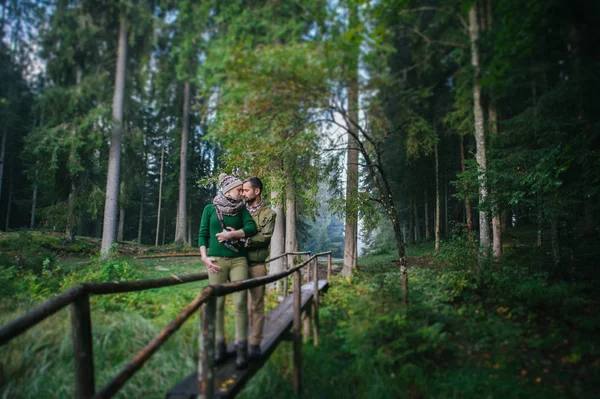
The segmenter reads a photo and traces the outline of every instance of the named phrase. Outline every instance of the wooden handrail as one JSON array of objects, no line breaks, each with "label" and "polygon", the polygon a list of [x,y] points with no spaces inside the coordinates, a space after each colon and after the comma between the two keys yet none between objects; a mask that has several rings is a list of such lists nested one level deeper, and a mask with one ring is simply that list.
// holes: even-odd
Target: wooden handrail
[{"label": "wooden handrail", "polygon": [[56,296],[25,314],[19,317],[11,322],[0,328],[0,345],[3,345],[22,333],[68,305],[85,293],[85,288],[82,284],[78,284],[63,293]]},{"label": "wooden handrail", "polygon": [[207,273],[198,273],[179,276],[172,275],[171,277],[165,278],[141,280],[132,281],[91,283],[79,283],[68,290],[52,298],[20,317],[0,328],[0,345],[2,345],[34,326],[53,314],[72,303],[82,295],[87,294],[101,295],[108,294],[130,292],[170,286],[209,279]]},{"label": "wooden handrail", "polygon": [[132,377],[152,355],[155,352],[167,341],[170,336],[180,328],[183,324],[213,293],[212,286],[206,288],[191,302],[165,327],[161,330],[159,334],[154,338],[141,350],[136,355],[133,360],[128,363],[101,391],[93,397],[95,399],[112,397],[125,383],[128,379]]},{"label": "wooden handrail", "polygon": [[[192,312],[198,309],[211,296],[218,297],[268,284],[286,277],[298,271],[305,266],[310,265],[311,261],[315,260],[320,256],[331,255],[331,251],[314,255],[302,263],[286,271],[277,274],[250,279],[227,283],[211,285],[205,288],[199,296],[191,303],[152,340],[148,345],[138,352],[132,361],[112,380],[93,398],[95,399],[110,398],[120,389],[162,344],[188,319]],[[294,253],[284,254],[278,257],[265,261],[265,263],[275,260],[286,255],[310,254],[310,252],[296,252]]]},{"label": "wooden handrail", "polygon": [[[288,270],[272,275],[228,283],[208,286],[191,302],[154,338],[141,350],[137,353],[133,360],[126,365],[94,398],[108,398],[114,395],[170,337],[174,333],[180,328],[182,324],[210,298],[222,296],[267,284],[289,276],[294,273],[299,273],[300,269],[310,264],[314,259],[316,263],[319,256],[328,256],[330,266],[331,251],[313,255],[300,264]],[[4,344],[68,305],[76,303],[79,299],[84,298],[86,302],[89,295],[99,295],[137,291],[170,286],[208,279],[208,273],[198,273],[179,276],[173,276],[166,278],[118,282],[84,283],[78,284],[61,294],[54,297],[20,317],[0,328],[0,345]],[[77,383],[77,390],[78,396],[89,398],[89,393],[94,392],[93,370],[91,376],[91,387]],[[289,255],[310,255],[310,251],[286,253],[264,261],[271,262]],[[83,342],[78,334],[74,334],[74,345]],[[315,266],[315,279],[318,279],[316,272]],[[297,280],[300,274],[295,274]],[[88,353],[91,357],[91,347]],[[90,375],[86,375],[89,381]]]}]

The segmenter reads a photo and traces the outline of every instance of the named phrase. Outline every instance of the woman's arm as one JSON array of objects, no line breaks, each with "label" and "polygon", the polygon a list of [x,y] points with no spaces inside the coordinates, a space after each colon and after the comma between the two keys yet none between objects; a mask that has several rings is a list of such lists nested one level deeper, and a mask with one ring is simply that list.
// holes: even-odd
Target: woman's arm
[{"label": "woman's arm", "polygon": [[219,242],[227,241],[233,239],[254,236],[257,232],[257,227],[252,217],[249,213],[247,209],[243,208],[241,212],[242,221],[243,227],[238,230],[234,230],[232,227],[228,227],[229,231],[225,231],[215,234]]},{"label": "woman's arm", "polygon": [[206,246],[201,246],[200,248],[201,258],[204,263],[209,271],[210,272],[215,273],[220,271],[221,270],[219,266],[213,263],[213,262],[207,255],[207,253]]}]

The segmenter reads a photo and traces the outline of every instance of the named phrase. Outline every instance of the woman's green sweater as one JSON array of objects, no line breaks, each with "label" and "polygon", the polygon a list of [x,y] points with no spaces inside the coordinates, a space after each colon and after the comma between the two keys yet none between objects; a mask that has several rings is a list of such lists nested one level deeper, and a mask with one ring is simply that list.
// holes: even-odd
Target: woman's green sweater
[{"label": "woman's green sweater", "polygon": [[[228,249],[217,239],[216,234],[223,230],[216,211],[214,204],[210,204],[204,208],[201,220],[198,242],[199,246],[204,246],[208,247],[208,256],[223,257],[239,257],[248,255],[244,244],[238,245],[239,252],[235,252]],[[226,227],[232,227],[236,230],[240,229],[244,231],[246,237],[254,236],[257,232],[256,224],[247,209],[244,207],[234,216],[229,216],[223,215],[224,223]]]}]

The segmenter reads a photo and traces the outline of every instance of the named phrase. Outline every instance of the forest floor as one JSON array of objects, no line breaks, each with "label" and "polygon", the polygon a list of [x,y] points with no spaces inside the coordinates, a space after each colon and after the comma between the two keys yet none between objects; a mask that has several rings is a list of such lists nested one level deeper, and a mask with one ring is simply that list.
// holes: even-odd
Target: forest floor
[{"label": "forest floor", "polygon": [[[597,279],[582,274],[558,278],[547,271],[548,251],[532,252],[528,233],[517,232],[507,238],[505,259],[475,273],[471,243],[464,241],[445,241],[441,253],[433,254],[431,242],[408,246],[410,307],[402,307],[397,255],[383,254],[359,258],[357,274],[349,280],[340,277],[341,263],[333,264],[333,281],[320,309],[321,331],[320,347],[304,344],[303,380],[306,397],[413,398],[585,398],[600,397],[600,316],[597,311],[600,300]],[[114,260],[101,263],[97,257],[98,240],[78,237],[75,243],[64,243],[62,234],[22,233],[0,233],[0,326],[79,281],[109,281],[164,277],[205,271],[198,257],[135,259],[136,255],[181,252],[177,247],[141,247],[133,243],[119,243]],[[129,294],[91,297],[96,385],[102,386],[170,321],[208,282],[199,282]],[[68,312],[63,310],[0,349],[0,398],[72,397],[74,376]],[[164,397],[164,392],[196,367],[198,326],[195,319],[185,324],[125,386],[119,397]],[[243,398],[263,397],[284,398],[293,396],[291,345],[284,341],[266,365],[239,395]],[[277,306],[277,295],[267,295],[267,309]],[[233,317],[225,318],[229,335],[234,329]],[[326,263],[320,263],[320,278],[326,277]],[[593,259],[592,252],[578,258]]]}]

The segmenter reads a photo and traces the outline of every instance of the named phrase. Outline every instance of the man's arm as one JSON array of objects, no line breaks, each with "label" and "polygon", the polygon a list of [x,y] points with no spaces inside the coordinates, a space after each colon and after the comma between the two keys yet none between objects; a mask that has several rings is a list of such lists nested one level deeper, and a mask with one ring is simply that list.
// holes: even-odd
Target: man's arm
[{"label": "man's arm", "polygon": [[262,225],[258,226],[259,230],[255,236],[251,237],[249,241],[248,248],[259,248],[268,247],[270,243],[275,228],[276,214],[272,211],[269,216],[264,220]]}]

